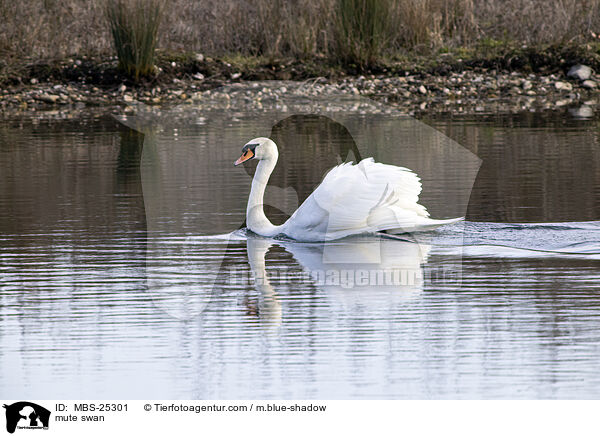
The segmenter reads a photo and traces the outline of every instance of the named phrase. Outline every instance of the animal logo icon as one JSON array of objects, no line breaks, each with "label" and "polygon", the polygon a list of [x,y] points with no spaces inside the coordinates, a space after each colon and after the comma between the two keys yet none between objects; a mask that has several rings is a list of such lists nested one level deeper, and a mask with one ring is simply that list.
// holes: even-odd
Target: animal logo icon
[{"label": "animal logo icon", "polygon": [[9,433],[14,433],[17,428],[22,429],[47,429],[49,425],[49,421],[51,412],[45,408],[37,404],[25,401],[21,401],[8,405],[2,405],[6,410],[6,428]]}]

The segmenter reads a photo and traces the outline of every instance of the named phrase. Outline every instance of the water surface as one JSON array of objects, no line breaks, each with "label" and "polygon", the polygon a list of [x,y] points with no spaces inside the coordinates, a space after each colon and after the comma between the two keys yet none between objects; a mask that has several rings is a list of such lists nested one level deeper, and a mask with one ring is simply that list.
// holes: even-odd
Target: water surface
[{"label": "water surface", "polygon": [[[256,238],[241,230],[222,237],[242,226],[252,167],[246,170],[231,166],[254,121],[242,119],[232,124],[211,124],[210,117],[185,131],[160,133],[178,145],[167,150],[169,159],[194,157],[189,170],[169,171],[168,158],[147,161],[143,136],[108,116],[91,114],[73,119],[28,117],[0,122],[0,390],[4,397],[51,398],[474,398],[600,398],[600,144],[598,120],[576,120],[564,114],[430,119],[428,123],[482,159],[472,191],[462,180],[474,167],[422,136],[390,148],[361,149],[359,135],[317,118],[290,118],[275,131],[285,151],[273,181],[275,188],[295,188],[266,210],[274,222],[282,221],[319,181],[325,168],[347,158],[395,155],[423,177],[423,202],[436,218],[466,214],[466,222],[418,239],[352,239],[328,245]],[[324,264],[327,254],[355,265],[391,265],[414,274],[404,283],[380,286],[321,283],[306,274],[312,270],[345,269],[344,264]],[[425,146],[443,158],[435,162],[414,151]],[[147,178],[152,174],[165,175],[154,181]],[[229,139],[218,141],[226,130]]]}]

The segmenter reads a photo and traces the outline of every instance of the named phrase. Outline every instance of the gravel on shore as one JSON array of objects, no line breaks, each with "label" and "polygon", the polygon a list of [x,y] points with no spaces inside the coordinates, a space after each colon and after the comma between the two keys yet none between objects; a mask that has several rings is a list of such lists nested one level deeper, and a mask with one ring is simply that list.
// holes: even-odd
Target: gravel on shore
[{"label": "gravel on shore", "polygon": [[123,108],[136,103],[166,107],[181,104],[196,104],[225,99],[242,99],[260,104],[261,100],[278,98],[289,93],[306,96],[351,95],[367,97],[389,105],[407,114],[436,113],[468,114],[473,113],[506,113],[528,111],[543,111],[566,107],[578,110],[585,117],[593,116],[599,104],[600,80],[593,71],[589,74],[531,74],[480,69],[455,72],[444,75],[423,74],[388,76],[349,76],[337,79],[317,78],[294,82],[265,81],[257,82],[241,81],[239,76],[232,74],[229,80],[220,82],[210,81],[199,74],[184,80],[175,79],[168,85],[137,87],[128,86],[124,83],[113,87],[100,87],[79,82],[65,83],[39,82],[33,78],[29,84],[9,87],[0,90],[0,114],[16,115],[20,112],[31,112],[55,109],[81,108],[90,106]]}]

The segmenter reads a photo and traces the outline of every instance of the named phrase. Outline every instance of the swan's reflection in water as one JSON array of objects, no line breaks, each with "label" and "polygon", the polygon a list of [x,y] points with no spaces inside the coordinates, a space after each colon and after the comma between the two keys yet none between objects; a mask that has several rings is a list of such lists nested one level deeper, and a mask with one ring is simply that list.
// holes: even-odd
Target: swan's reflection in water
[{"label": "swan's reflection in water", "polygon": [[[257,313],[263,325],[274,326],[281,324],[284,316],[284,310],[277,294],[277,285],[292,287],[299,280],[325,292],[331,304],[339,310],[352,310],[353,306],[363,304],[366,299],[382,301],[388,304],[400,299],[408,299],[420,294],[423,288],[423,265],[427,259],[431,246],[424,240],[377,237],[355,237],[322,243],[305,243],[268,239],[250,235],[247,240],[247,251],[254,287],[259,294]],[[279,246],[292,255],[304,271],[304,275],[291,274],[284,268],[268,269],[267,253],[273,246]]]},{"label": "swan's reflection in water", "polygon": [[205,310],[221,310],[231,296],[243,294],[247,315],[258,320],[262,326],[279,326],[284,319],[286,304],[280,297],[281,293],[289,296],[301,293],[305,298],[307,289],[314,289],[316,299],[325,298],[333,311],[353,312],[367,303],[371,306],[379,304],[389,305],[418,296],[423,288],[423,265],[426,261],[431,247],[425,240],[402,240],[398,238],[359,236],[321,243],[305,243],[265,238],[239,231],[222,237],[155,238],[147,247],[153,254],[146,258],[146,295],[150,297],[155,307],[175,319],[189,320],[201,317]]},{"label": "swan's reflection in water", "polygon": [[257,314],[262,322],[268,325],[280,325],[282,318],[282,307],[275,290],[267,274],[266,267],[266,255],[268,251],[273,244],[272,240],[267,239],[250,237],[247,242],[247,248],[248,260],[251,270],[254,286],[259,295],[259,300],[257,310]]}]

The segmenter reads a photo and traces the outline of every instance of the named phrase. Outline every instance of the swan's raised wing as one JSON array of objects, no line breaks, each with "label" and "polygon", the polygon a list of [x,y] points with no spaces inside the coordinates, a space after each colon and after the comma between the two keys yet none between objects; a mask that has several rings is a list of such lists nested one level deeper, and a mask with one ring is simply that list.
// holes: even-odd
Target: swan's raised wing
[{"label": "swan's raised wing", "polygon": [[427,210],[417,202],[421,191],[421,182],[416,174],[406,168],[374,162],[373,158],[368,158],[358,164],[346,163],[333,168],[325,177],[323,181],[283,226],[287,235],[300,240],[327,240],[336,239],[353,234],[386,230],[393,230],[399,232],[408,232],[436,227],[453,221],[433,220],[429,219]]}]

